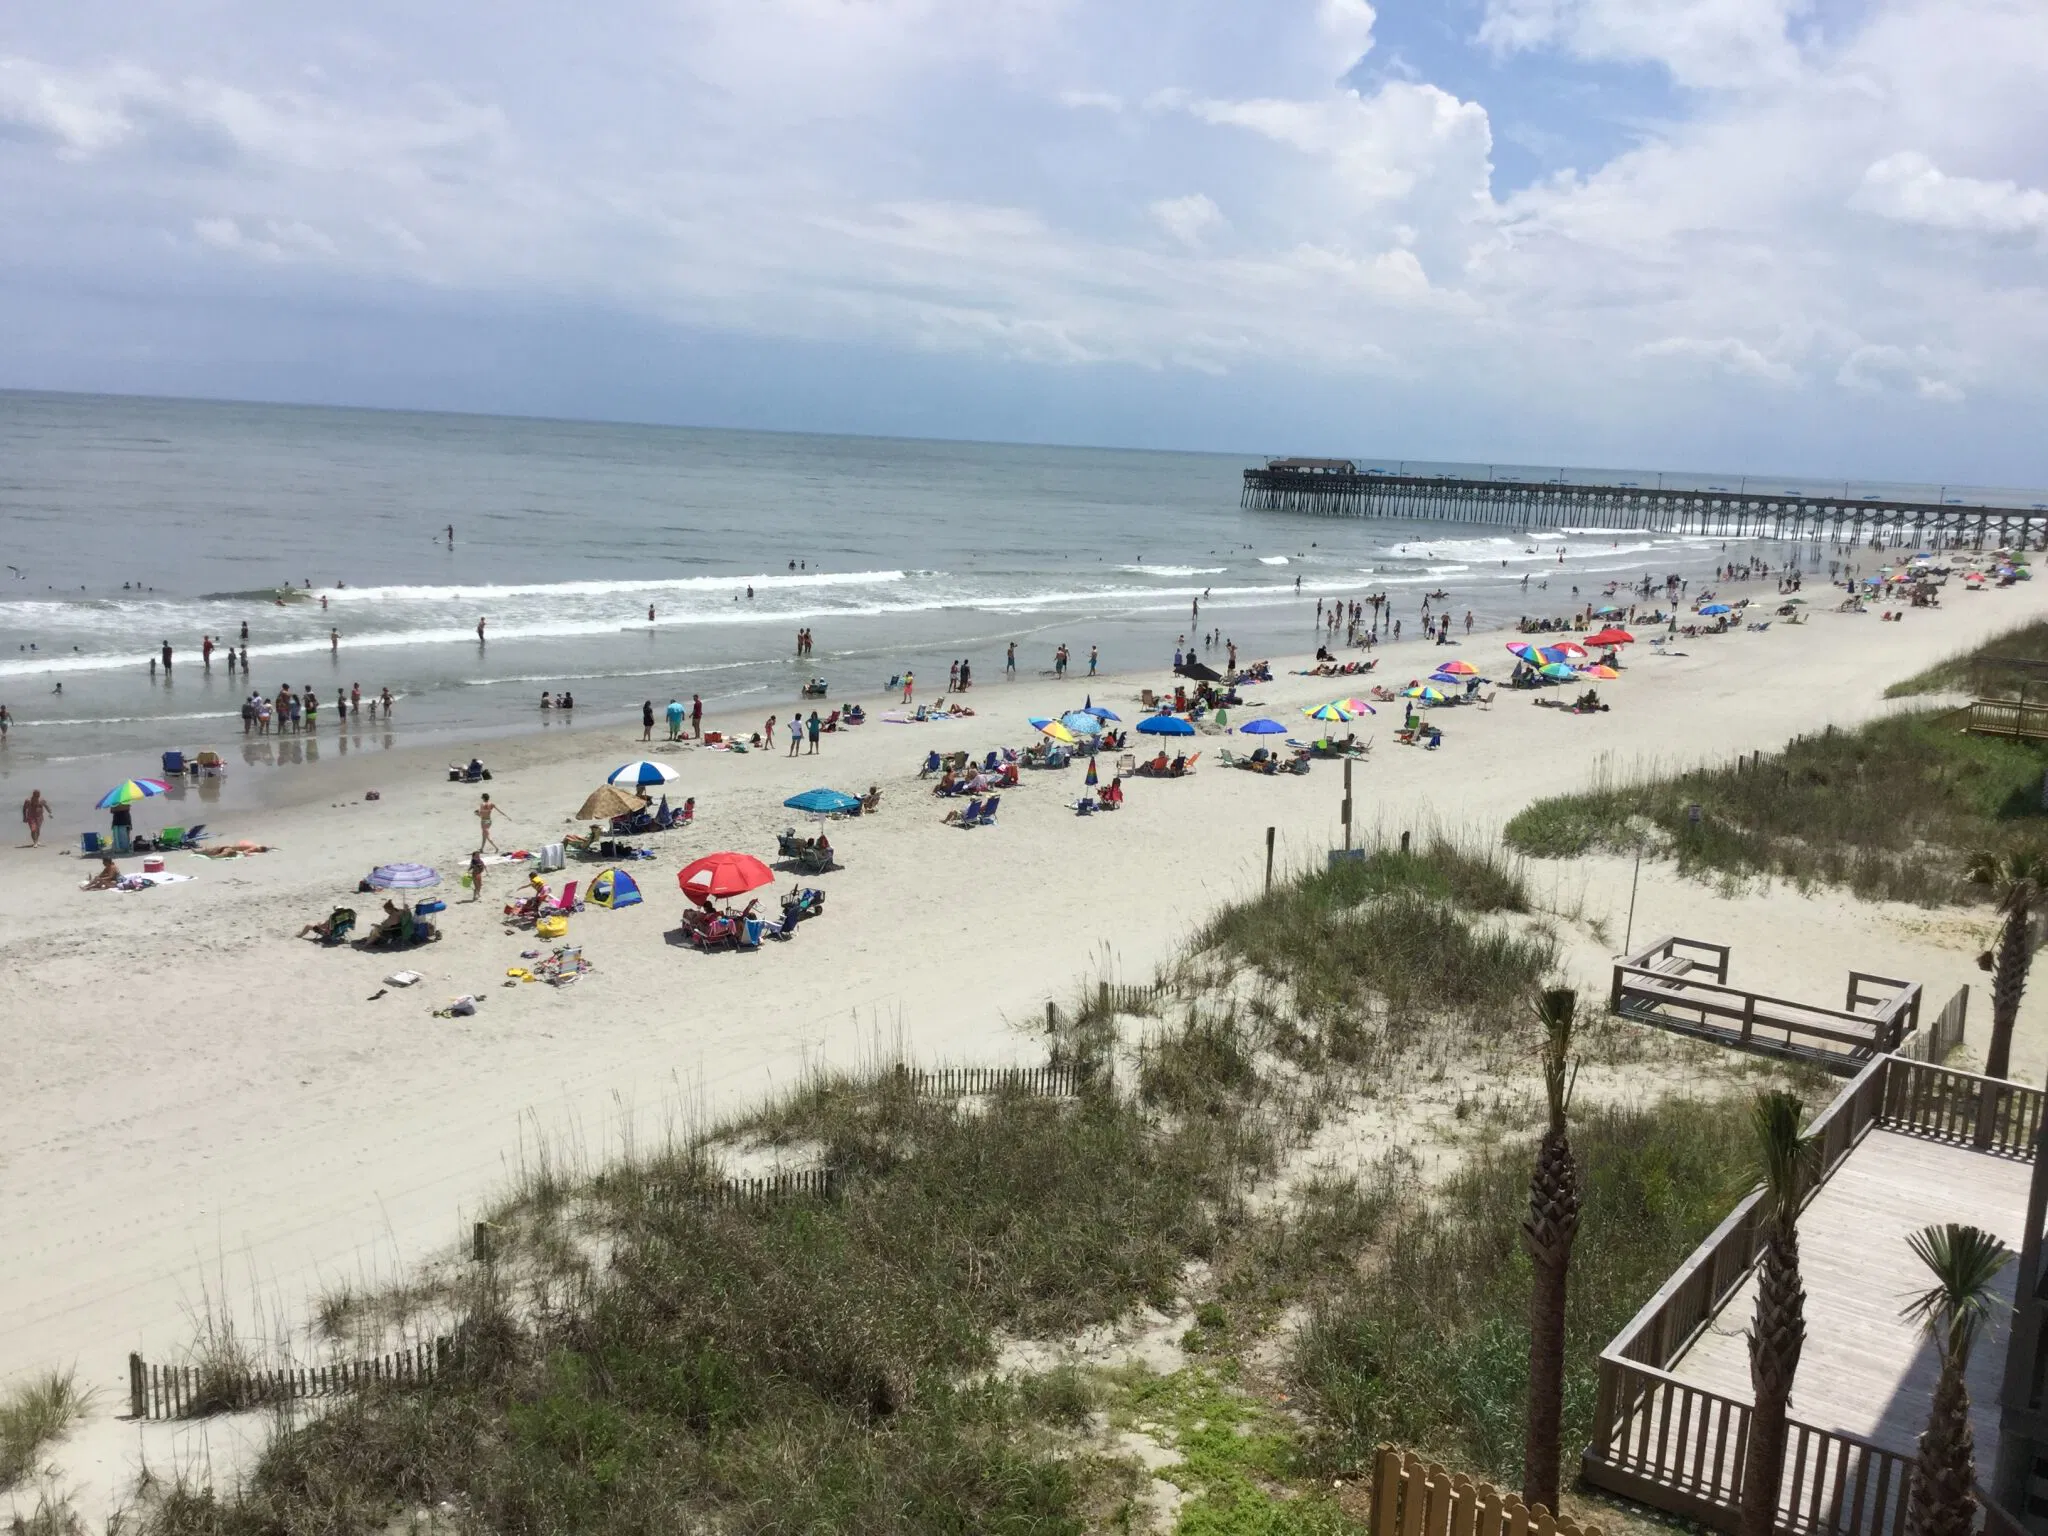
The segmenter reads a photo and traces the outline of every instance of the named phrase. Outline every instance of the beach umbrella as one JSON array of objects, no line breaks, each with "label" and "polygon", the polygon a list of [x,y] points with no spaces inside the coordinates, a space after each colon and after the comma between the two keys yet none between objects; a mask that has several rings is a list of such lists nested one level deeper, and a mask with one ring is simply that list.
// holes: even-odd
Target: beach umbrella
[{"label": "beach umbrella", "polygon": [[167,786],[164,781],[144,778],[126,780],[109,791],[98,802],[98,809],[111,809],[115,807],[166,794]]},{"label": "beach umbrella", "polygon": [[1609,646],[1634,643],[1634,636],[1622,628],[1610,626],[1588,636],[1587,644],[1597,646]]},{"label": "beach umbrella", "polygon": [[1178,669],[1179,675],[1199,681],[1220,681],[1220,672],[1197,660],[1189,659]]},{"label": "beach umbrella", "polygon": [[[1060,721],[1045,720],[1041,722],[1034,722],[1038,730],[1047,737],[1066,745],[1076,745],[1078,737]],[[1145,729],[1145,724],[1141,722],[1140,729]]]},{"label": "beach umbrella", "polygon": [[1799,596],[1789,596],[1784,601],[1786,605],[1805,605],[1807,600]]},{"label": "beach umbrella", "polygon": [[843,814],[857,809],[861,803],[857,797],[833,789],[820,787],[787,798],[783,803],[785,807],[820,816]]},{"label": "beach umbrella", "polygon": [[1288,727],[1278,722],[1265,718],[1259,718],[1246,723],[1236,728],[1241,734],[1286,734]]},{"label": "beach umbrella", "polygon": [[1451,689],[1462,689],[1466,682],[1465,678],[1439,670],[1439,671],[1430,675],[1427,681],[1431,684]]},{"label": "beach umbrella", "polygon": [[1964,579],[1966,583],[1982,583],[1986,578],[1983,572],[1972,572],[1965,575]]},{"label": "beach umbrella", "polygon": [[1719,616],[1733,612],[1731,605],[1716,603],[1704,606],[1696,611],[1703,616]]},{"label": "beach umbrella", "polygon": [[1440,689],[1419,683],[1403,691],[1406,697],[1419,700],[1426,703],[1439,704],[1445,702],[1447,697]]},{"label": "beach umbrella", "polygon": [[1095,756],[1088,757],[1084,783],[1088,787],[1098,786],[1099,778]]},{"label": "beach umbrella", "polygon": [[1454,659],[1443,664],[1436,669],[1439,674],[1455,677],[1468,677],[1478,675],[1478,669],[1471,663],[1462,659]]},{"label": "beach umbrella", "polygon": [[1596,617],[1611,618],[1625,614],[1627,610],[1622,607],[1610,604],[1599,607],[1594,610]]},{"label": "beach umbrella", "polygon": [[400,862],[376,867],[368,877],[368,882],[373,888],[381,890],[410,890],[430,888],[441,883],[441,876],[435,869],[420,864]]},{"label": "beach umbrella", "polygon": [[642,760],[623,765],[607,776],[607,782],[614,785],[627,785],[643,787],[671,782],[679,778],[677,771],[662,763]]},{"label": "beach umbrella", "polygon": [[1578,675],[1570,665],[1562,662],[1545,663],[1539,670],[1541,676],[1560,681],[1570,681]]},{"label": "beach umbrella", "polygon": [[1061,723],[1078,736],[1101,734],[1102,722],[1095,714],[1085,709],[1070,712],[1061,717]]},{"label": "beach umbrella", "polygon": [[1547,652],[1563,658],[1582,657],[1587,654],[1585,647],[1575,642],[1567,640],[1561,640],[1546,648]]},{"label": "beach umbrella", "polygon": [[591,793],[576,814],[579,819],[609,820],[622,815],[628,815],[645,808],[647,802],[644,797],[633,795],[613,784],[607,783]]},{"label": "beach umbrella", "polygon": [[679,871],[678,882],[684,894],[702,906],[713,899],[734,896],[774,883],[775,876],[760,859],[741,853],[726,851],[706,855]]},{"label": "beach umbrella", "polygon": [[1084,702],[1083,711],[1101,721],[1121,721],[1119,715],[1103,706],[1095,706],[1090,702]]},{"label": "beach umbrella", "polygon": [[1346,722],[1360,715],[1370,715],[1376,713],[1372,705],[1363,700],[1353,697],[1310,708],[1304,708],[1303,713],[1308,718],[1328,722]]},{"label": "beach umbrella", "polygon": [[1581,669],[1582,675],[1594,677],[1603,680],[1617,680],[1620,675],[1619,671],[1612,667],[1602,664],[1595,664]]},{"label": "beach umbrella", "polygon": [[1191,736],[1195,734],[1195,727],[1188,721],[1172,715],[1156,715],[1140,720],[1136,727],[1139,733],[1166,736]]},{"label": "beach umbrella", "polygon": [[1530,642],[1518,641],[1507,643],[1505,648],[1520,659],[1536,665],[1540,660],[1538,653],[1539,648]]}]

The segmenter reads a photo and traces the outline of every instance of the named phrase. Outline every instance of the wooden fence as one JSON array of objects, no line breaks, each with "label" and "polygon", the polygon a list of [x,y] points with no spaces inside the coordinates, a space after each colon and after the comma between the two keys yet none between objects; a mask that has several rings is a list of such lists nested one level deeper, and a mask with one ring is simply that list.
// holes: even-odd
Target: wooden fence
[{"label": "wooden fence", "polygon": [[1968,1003],[1970,988],[1966,985],[1959,989],[1930,1024],[1908,1036],[1895,1053],[1900,1056],[1938,1065],[1965,1040]]},{"label": "wooden fence", "polygon": [[376,1385],[415,1386],[428,1383],[448,1366],[455,1340],[446,1336],[371,1359],[317,1366],[243,1370],[151,1364],[135,1353],[129,1354],[129,1411],[136,1420],[189,1418],[340,1394]]},{"label": "wooden fence", "polygon": [[1816,1062],[1838,1072],[1855,1073],[1872,1057],[1892,1053],[1918,1028],[1921,1004],[1920,984],[1850,971],[1844,1007],[1838,1009],[1774,997],[1728,985],[1729,947],[1673,936],[1658,940],[1613,965],[1610,1011],[1631,1019],[1753,1051]]},{"label": "wooden fence", "polygon": [[1601,1536],[1599,1527],[1581,1525],[1536,1506],[1533,1510],[1517,1496],[1463,1474],[1453,1474],[1440,1465],[1423,1461],[1410,1452],[1383,1444],[1375,1456],[1372,1501],[1372,1536]]},{"label": "wooden fence", "polygon": [[951,1067],[926,1069],[898,1066],[898,1076],[916,1093],[938,1097],[954,1097],[1007,1093],[1051,1097],[1075,1097],[1096,1080],[1097,1072],[1079,1065],[1045,1065],[1033,1067]]},{"label": "wooden fence", "polygon": [[[1759,1253],[1759,1196],[1752,1194],[1735,1207],[1608,1346],[1600,1360],[1593,1437],[1581,1464],[1587,1483],[1721,1529],[1735,1528],[1752,1404],[1680,1380],[1670,1371],[1743,1284]],[[1809,1202],[1873,1126],[1978,1147],[1995,1154],[2031,1160],[2042,1114],[2044,1092],[1895,1055],[1872,1060],[1807,1127],[1819,1142],[1819,1175],[1806,1197]],[[1780,1525],[1791,1536],[1901,1536],[1913,1459],[1854,1436],[1792,1421],[1781,1494]]]}]

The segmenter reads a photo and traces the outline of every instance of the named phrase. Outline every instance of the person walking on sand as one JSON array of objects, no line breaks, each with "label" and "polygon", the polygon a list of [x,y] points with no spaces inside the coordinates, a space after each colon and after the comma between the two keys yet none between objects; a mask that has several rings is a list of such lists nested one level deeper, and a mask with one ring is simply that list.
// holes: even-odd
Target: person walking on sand
[{"label": "person walking on sand", "polygon": [[797,756],[802,746],[804,734],[804,725],[800,714],[793,714],[788,724],[789,750],[787,756]]},{"label": "person walking on sand", "polygon": [[702,733],[703,704],[700,695],[694,693],[690,712],[692,733],[694,737],[701,740]]},{"label": "person walking on sand", "polygon": [[643,727],[643,742],[651,741],[651,734],[654,722],[655,714],[651,699],[643,701],[642,719]]},{"label": "person walking on sand", "polygon": [[43,796],[40,789],[33,789],[22,805],[22,819],[28,828],[31,847],[38,846],[43,823],[54,807]]},{"label": "person walking on sand", "polygon": [[902,697],[901,702],[906,705],[912,702],[914,687],[914,673],[907,669],[903,676]]},{"label": "person walking on sand", "polygon": [[1097,673],[1099,656],[1097,647],[1091,644],[1088,662],[1088,675],[1093,678]]},{"label": "person walking on sand", "polygon": [[818,752],[821,730],[821,722],[818,714],[814,709],[810,714],[806,723],[806,730],[808,737],[808,753],[814,755]]},{"label": "person walking on sand", "polygon": [[1008,644],[1006,655],[1005,671],[1007,677],[1014,677],[1016,673],[1016,645],[1013,641]]},{"label": "person walking on sand", "polygon": [[492,802],[489,791],[483,791],[481,801],[475,812],[480,824],[480,839],[477,851],[478,856],[486,846],[495,851],[501,851],[495,843],[492,832],[493,819],[498,807]]},{"label": "person walking on sand", "polygon": [[472,893],[472,903],[482,898],[485,878],[485,862],[481,848],[471,853],[468,872]]}]

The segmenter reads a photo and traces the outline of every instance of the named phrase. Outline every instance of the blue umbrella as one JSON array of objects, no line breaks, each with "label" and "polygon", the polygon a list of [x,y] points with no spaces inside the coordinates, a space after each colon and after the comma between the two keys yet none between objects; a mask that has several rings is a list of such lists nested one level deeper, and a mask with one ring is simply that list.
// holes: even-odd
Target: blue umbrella
[{"label": "blue umbrella", "polygon": [[631,785],[642,788],[658,785],[676,780],[680,776],[675,770],[661,763],[644,760],[623,765],[608,775],[607,782],[616,785]]},{"label": "blue umbrella", "polygon": [[1102,722],[1093,712],[1084,709],[1070,712],[1061,717],[1061,723],[1077,735],[1096,735],[1101,733]]},{"label": "blue umbrella", "polygon": [[441,876],[434,868],[414,863],[401,862],[377,867],[371,871],[367,881],[373,888],[383,890],[408,890],[429,888],[441,884]]},{"label": "blue umbrella", "polygon": [[817,815],[843,814],[860,806],[858,798],[830,788],[816,788],[790,797],[783,802],[786,807]]},{"label": "blue umbrella", "polygon": [[1172,715],[1162,714],[1145,718],[1138,722],[1136,728],[1140,733],[1165,736],[1191,736],[1195,734],[1194,726],[1190,722]]},{"label": "blue umbrella", "polygon": [[1730,605],[1716,603],[1707,605],[1696,611],[1705,616],[1718,616],[1734,611]]},{"label": "blue umbrella", "polygon": [[1286,734],[1288,727],[1270,719],[1261,718],[1250,721],[1236,728],[1243,734]]},{"label": "blue umbrella", "polygon": [[1120,721],[1120,716],[1105,707],[1088,704],[1084,706],[1084,712],[1106,722],[1113,721]]}]

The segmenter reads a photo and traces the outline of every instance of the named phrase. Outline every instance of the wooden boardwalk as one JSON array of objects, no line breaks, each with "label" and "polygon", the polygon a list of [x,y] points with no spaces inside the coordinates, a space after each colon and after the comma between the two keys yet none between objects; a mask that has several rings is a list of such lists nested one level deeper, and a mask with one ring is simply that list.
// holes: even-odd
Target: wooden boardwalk
[{"label": "wooden boardwalk", "polygon": [[[1854,1435],[1905,1456],[1912,1455],[1927,1416],[1936,1370],[1934,1351],[1918,1328],[1899,1317],[1903,1299],[1927,1286],[1926,1271],[1904,1242],[1908,1233],[1942,1221],[1965,1221],[1997,1234],[2017,1251],[2021,1241],[2032,1165],[1883,1128],[1873,1129],[1831,1176],[1799,1219],[1802,1271],[1807,1289],[1807,1337],[1794,1390],[1793,1413],[1802,1423]],[[1750,1399],[1746,1333],[1756,1305],[1753,1272],[1670,1372],[1719,1395]],[[2011,1311],[2003,1307],[1973,1353],[1970,1380],[1978,1463],[1986,1470],[1995,1464],[2000,1390]],[[2012,1301],[2014,1266],[2003,1273],[2003,1298]]]},{"label": "wooden boardwalk", "polygon": [[[2036,1143],[2048,1094],[1895,1054],[1873,1059],[1808,1126],[1820,1150],[1820,1180],[1799,1217],[1808,1334],[1795,1386],[1777,1523],[1785,1536],[1904,1536],[1917,1436],[1923,1429],[1935,1372],[1933,1349],[1897,1315],[1909,1297],[1928,1284],[1905,1242],[1907,1233],[1940,1220],[1973,1222],[2020,1246]],[[1745,1330],[1755,1307],[1753,1272],[1760,1239],[1757,1195],[1737,1206],[1602,1352],[1593,1436],[1580,1465],[1587,1483],[1725,1532],[1736,1528],[1751,1413]],[[2008,1323],[2002,1319],[1978,1345],[1972,1374],[1979,1466],[1989,1469],[1997,1452],[1997,1401]]]}]

